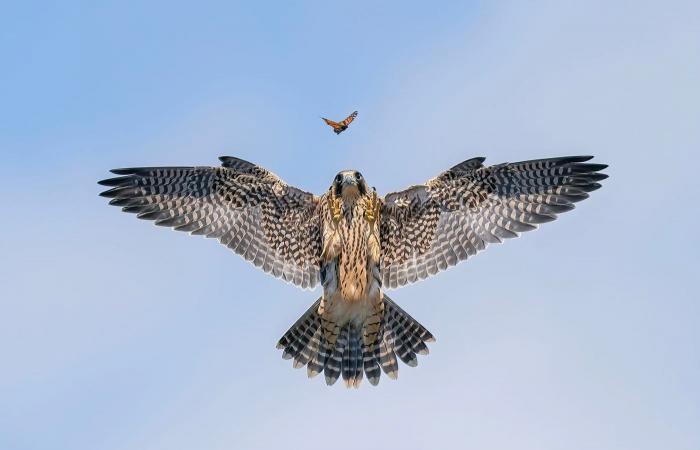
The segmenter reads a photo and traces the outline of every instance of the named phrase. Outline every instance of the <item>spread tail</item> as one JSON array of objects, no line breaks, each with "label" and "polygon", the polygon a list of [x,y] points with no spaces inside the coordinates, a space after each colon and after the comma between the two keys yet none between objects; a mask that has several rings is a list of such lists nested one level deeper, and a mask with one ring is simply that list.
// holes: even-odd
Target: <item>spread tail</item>
[{"label": "spread tail", "polygon": [[333,345],[327,343],[318,311],[321,299],[316,301],[279,340],[276,348],[283,349],[283,359],[293,359],[293,366],[297,369],[306,365],[308,377],[313,377],[323,372],[328,385],[334,384],[341,375],[347,387],[359,387],[364,374],[372,385],[378,384],[382,370],[390,379],[396,379],[398,375],[398,366],[397,357],[410,367],[417,366],[417,355],[428,355],[428,349],[425,343],[434,341],[432,334],[384,294],[384,310],[376,340],[372,343],[366,344],[363,339],[363,330],[350,323],[343,325]]}]

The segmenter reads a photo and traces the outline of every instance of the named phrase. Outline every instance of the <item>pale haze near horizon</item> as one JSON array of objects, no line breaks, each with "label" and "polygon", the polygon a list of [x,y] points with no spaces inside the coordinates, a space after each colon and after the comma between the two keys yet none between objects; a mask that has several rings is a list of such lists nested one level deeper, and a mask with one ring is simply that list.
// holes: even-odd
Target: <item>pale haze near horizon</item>
[{"label": "pale haze near horizon", "polygon": [[[696,2],[527,2],[509,1],[427,4],[357,2],[341,4],[313,2],[284,6],[244,6],[229,2],[192,6],[173,3],[73,3],[55,6],[28,3],[7,5],[0,21],[2,55],[0,135],[3,212],[0,337],[0,449],[274,449],[283,448],[676,449],[700,449],[700,364],[697,292],[697,172],[700,143],[700,8]],[[390,293],[391,297],[438,337],[416,369],[401,365],[399,379],[350,391],[293,369],[273,345],[318,295],[272,279],[214,241],[161,229],[107,206],[96,183],[115,167],[147,165],[215,165],[223,153],[258,162],[299,188],[321,193],[340,169],[357,167],[381,194],[416,184],[467,158],[484,155],[489,163],[586,153],[611,166],[603,188],[552,224],[496,247],[434,278]],[[347,132],[336,137],[318,117],[341,118],[356,108],[361,114]]]}]

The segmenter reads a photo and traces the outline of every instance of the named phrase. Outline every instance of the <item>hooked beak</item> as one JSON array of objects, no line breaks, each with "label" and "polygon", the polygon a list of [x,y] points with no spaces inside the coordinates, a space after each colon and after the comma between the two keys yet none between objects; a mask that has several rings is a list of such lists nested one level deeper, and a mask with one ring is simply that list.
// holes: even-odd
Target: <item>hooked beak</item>
[{"label": "hooked beak", "polygon": [[360,196],[360,188],[358,180],[354,176],[353,174],[344,174],[341,184],[342,188],[341,190],[343,198],[348,201],[352,201],[356,199]]},{"label": "hooked beak", "polygon": [[350,186],[358,186],[358,182],[356,178],[351,174],[344,174],[343,177],[342,183],[343,187]]}]

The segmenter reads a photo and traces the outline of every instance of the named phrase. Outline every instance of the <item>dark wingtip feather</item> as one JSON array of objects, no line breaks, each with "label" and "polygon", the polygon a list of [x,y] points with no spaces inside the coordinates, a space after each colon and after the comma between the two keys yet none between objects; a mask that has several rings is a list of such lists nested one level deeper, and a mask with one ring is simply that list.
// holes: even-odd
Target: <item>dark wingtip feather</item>
[{"label": "dark wingtip feather", "polygon": [[246,160],[237,157],[227,156],[220,156],[219,159],[222,166],[231,169],[238,171],[248,171],[256,167],[256,165]]},{"label": "dark wingtip feather", "polygon": [[607,179],[609,176],[606,174],[595,172],[597,173],[594,173],[586,174],[585,177],[588,181],[592,182],[601,181]]},{"label": "dark wingtip feather", "polygon": [[142,206],[126,206],[122,208],[122,211],[128,213],[134,213],[138,214],[144,211]]},{"label": "dark wingtip feather", "polygon": [[106,191],[102,192],[98,195],[109,198],[125,197],[133,197],[137,193],[139,188],[132,186],[122,186],[120,185]]},{"label": "dark wingtip feather", "polygon": [[137,168],[118,168],[114,169],[111,169],[110,172],[117,175],[128,175],[136,173],[139,169]]},{"label": "dark wingtip feather", "polygon": [[575,208],[574,204],[568,203],[561,203],[557,204],[551,204],[547,205],[547,208],[554,214],[561,214],[569,211]]},{"label": "dark wingtip feather", "polygon": [[579,173],[596,172],[602,171],[609,166],[605,164],[587,163],[586,164],[574,165],[573,168],[574,171]]},{"label": "dark wingtip feather", "polygon": [[121,188],[117,187],[99,193],[100,196],[103,197],[109,198],[113,198],[117,196]]},{"label": "dark wingtip feather", "polygon": [[578,187],[586,192],[592,192],[601,188],[602,186],[601,184],[597,183],[591,183],[591,184],[584,186],[582,186]]},{"label": "dark wingtip feather", "polygon": [[576,155],[572,156],[567,156],[558,158],[554,158],[552,159],[556,160],[561,163],[580,163],[588,161],[594,158],[594,156],[590,155]]},{"label": "dark wingtip feather", "polygon": [[464,171],[466,172],[480,168],[483,164],[486,159],[485,157],[475,157],[463,161],[457,164],[450,168],[451,171]]},{"label": "dark wingtip feather", "polygon": [[570,202],[575,203],[582,201],[589,198],[589,196],[586,192],[585,190],[579,189],[580,192],[575,193],[571,193],[567,196]]},{"label": "dark wingtip feather", "polygon": [[98,181],[98,185],[114,187],[119,186],[125,186],[135,179],[131,176],[119,176]]},{"label": "dark wingtip feather", "polygon": [[113,199],[109,201],[109,205],[114,206],[131,206],[131,203],[135,202],[134,201],[134,199],[130,198],[113,198]]},{"label": "dark wingtip feather", "polygon": [[[533,214],[533,222],[531,223],[538,224],[548,223],[557,219],[557,216],[553,214]],[[536,228],[533,225],[533,229]]]},{"label": "dark wingtip feather", "polygon": [[141,167],[119,168],[110,170],[111,173],[119,175],[143,175],[151,173],[157,170],[186,170],[195,169],[191,166],[163,166],[159,167],[153,166],[151,167]]}]

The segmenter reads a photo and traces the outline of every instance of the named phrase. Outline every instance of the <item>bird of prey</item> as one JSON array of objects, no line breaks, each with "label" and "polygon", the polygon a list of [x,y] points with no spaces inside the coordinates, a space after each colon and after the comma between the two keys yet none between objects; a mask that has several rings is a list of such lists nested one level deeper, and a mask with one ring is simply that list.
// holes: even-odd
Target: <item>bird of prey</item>
[{"label": "bird of prey", "polygon": [[484,158],[469,158],[424,183],[380,197],[359,172],[345,169],[337,174],[326,192],[318,196],[289,185],[273,173],[252,163],[233,157],[221,157],[221,167],[143,167],[111,170],[118,176],[98,182],[111,188],[100,194],[111,199],[110,204],[160,225],[215,239],[266,272],[305,289],[322,285],[322,294],[277,342],[284,359],[292,359],[294,368],[306,366],[309,378],[323,372],[327,384],[332,385],[341,375],[347,386],[358,387],[364,375],[375,386],[382,372],[394,380],[398,373],[397,357],[409,366],[417,366],[417,355],[426,355],[433,335],[389,298],[385,292],[426,278],[472,257],[492,243],[513,238],[574,208],[575,203],[587,198],[607,176],[599,172],[608,166],[588,162],[591,156],[572,156],[484,166]]},{"label": "bird of prey", "polygon": [[355,119],[358,114],[358,111],[354,111],[350,115],[340,122],[335,122],[331,120],[322,117],[326,124],[332,127],[334,132],[337,134],[339,134],[347,129],[350,123]]}]

